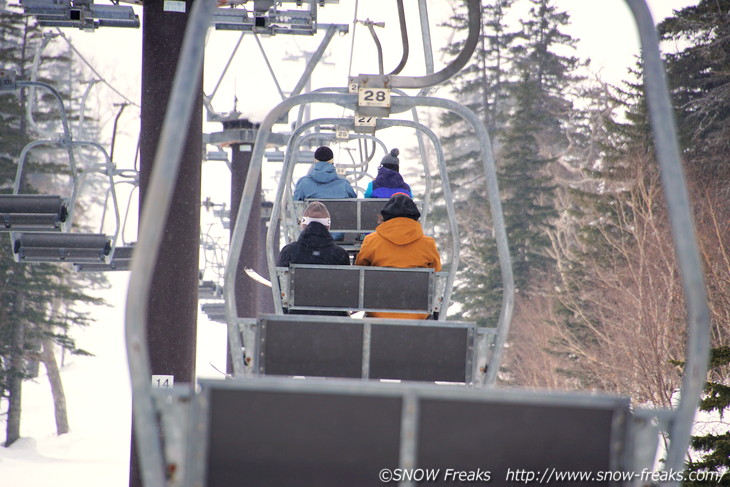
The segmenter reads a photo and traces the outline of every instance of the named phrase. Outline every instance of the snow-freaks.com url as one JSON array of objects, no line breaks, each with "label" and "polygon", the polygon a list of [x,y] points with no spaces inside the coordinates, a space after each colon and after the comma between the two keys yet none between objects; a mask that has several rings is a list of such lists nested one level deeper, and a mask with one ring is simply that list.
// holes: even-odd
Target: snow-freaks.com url
[{"label": "snow-freaks.com url", "polygon": [[512,469],[508,468],[505,480],[509,482],[523,483],[527,484],[537,482],[541,484],[572,482],[624,482],[636,480],[645,482],[649,481],[656,482],[712,481],[719,483],[724,474],[717,472],[691,472],[686,474],[682,471],[653,471],[646,468],[640,472],[608,471],[593,472],[589,471],[562,471],[552,468],[537,471],[520,469]]}]

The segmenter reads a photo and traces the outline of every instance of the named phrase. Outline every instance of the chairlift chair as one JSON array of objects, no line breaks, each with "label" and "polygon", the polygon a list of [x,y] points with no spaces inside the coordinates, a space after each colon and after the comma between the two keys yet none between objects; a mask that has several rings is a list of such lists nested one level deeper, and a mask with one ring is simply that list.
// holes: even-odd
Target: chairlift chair
[{"label": "chairlift chair", "polygon": [[[113,179],[114,165],[103,147],[93,142],[72,140],[67,116],[62,98],[55,88],[45,83],[33,81],[13,81],[8,88],[39,87],[49,90],[59,104],[63,134],[59,139],[47,139],[32,141],[23,148],[19,157],[13,191],[13,195],[4,195],[0,202],[0,214],[8,218],[10,225],[5,225],[4,231],[10,231],[13,253],[17,262],[44,262],[107,263],[113,258],[119,226],[119,214]],[[58,146],[67,150],[73,187],[71,196],[67,199],[54,195],[48,196],[21,194],[25,164],[31,150],[42,145]],[[107,176],[115,212],[116,222],[115,230],[112,237],[100,234],[77,233],[69,232],[73,221],[75,203],[86,177],[94,172]],[[74,148],[87,145],[98,150],[104,155],[104,162],[93,166],[83,172],[79,171],[74,154]],[[39,220],[51,228],[38,225]],[[47,231],[51,229],[59,231],[57,234]],[[38,213],[38,209],[43,209],[45,213]]]},{"label": "chairlift chair", "polygon": [[[114,186],[121,184],[128,184],[132,185],[132,189],[129,194],[126,205],[124,221],[118,232],[121,239],[121,244],[114,245],[114,253],[107,263],[85,262],[74,262],[74,269],[78,272],[98,272],[121,271],[129,271],[135,246],[134,242],[130,243],[125,243],[124,239],[125,231],[134,192],[139,186],[139,176],[138,171],[134,170],[122,169],[124,170],[115,170],[113,176]],[[104,209],[101,218],[100,228],[103,229],[109,200],[116,201],[116,192],[112,192],[112,185],[107,190],[104,205]]]},{"label": "chairlift chair", "polygon": [[68,205],[66,200],[57,195],[41,195],[23,194],[21,195],[0,195],[0,217],[2,221],[1,231],[45,232],[50,231],[61,231],[68,218]]}]

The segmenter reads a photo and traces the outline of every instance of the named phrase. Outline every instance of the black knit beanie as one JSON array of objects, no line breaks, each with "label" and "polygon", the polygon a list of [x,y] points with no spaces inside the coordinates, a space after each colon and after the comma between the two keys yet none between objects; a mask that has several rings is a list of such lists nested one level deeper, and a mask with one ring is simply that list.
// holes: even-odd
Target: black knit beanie
[{"label": "black knit beanie", "polygon": [[315,160],[320,161],[327,162],[333,160],[334,156],[332,151],[329,147],[323,146],[316,149],[314,154]]},{"label": "black knit beanie", "polygon": [[406,217],[417,221],[420,217],[420,213],[416,205],[410,197],[404,193],[397,193],[390,197],[390,198],[381,211],[382,216],[384,221],[398,217]]}]

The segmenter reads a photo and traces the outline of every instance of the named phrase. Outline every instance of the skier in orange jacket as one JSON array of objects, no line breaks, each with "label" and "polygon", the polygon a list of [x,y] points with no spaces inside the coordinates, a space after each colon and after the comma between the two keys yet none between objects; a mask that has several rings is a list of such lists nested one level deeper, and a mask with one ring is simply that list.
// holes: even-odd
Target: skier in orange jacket
[{"label": "skier in orange jacket", "polygon": [[[411,198],[404,193],[396,193],[389,200],[380,212],[383,222],[377,226],[374,232],[366,236],[356,258],[355,265],[403,268],[434,268],[436,272],[441,271],[441,263],[435,240],[431,237],[425,236],[419,222],[420,212]],[[415,319],[428,319],[428,314],[408,313],[394,313],[370,312],[369,316],[384,318]]]}]

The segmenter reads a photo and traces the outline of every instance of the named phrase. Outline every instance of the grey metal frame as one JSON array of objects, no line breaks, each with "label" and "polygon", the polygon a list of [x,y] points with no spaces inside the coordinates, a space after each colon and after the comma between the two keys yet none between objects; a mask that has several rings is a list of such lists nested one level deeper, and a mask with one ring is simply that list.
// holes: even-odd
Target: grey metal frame
[{"label": "grey metal frame", "polygon": [[[487,184],[488,196],[494,227],[503,284],[502,308],[497,327],[497,339],[495,345],[495,353],[491,356],[486,382],[492,385],[495,381],[514,306],[514,285],[506,233],[499,195],[495,166],[491,151],[490,138],[479,118],[471,111],[459,104],[450,100],[422,97],[391,97],[392,112],[397,113],[421,106],[447,109],[459,115],[472,125],[479,140]],[[247,224],[256,186],[248,182],[258,180],[266,141],[272,125],[281,115],[297,105],[308,103],[331,103],[355,110],[358,95],[350,94],[311,93],[284,100],[267,115],[259,129],[238,214],[238,219],[231,238],[229,258],[226,268],[226,311],[229,322],[235,322],[235,296],[231,285],[234,281],[240,253],[243,246],[244,233],[241,229]],[[435,134],[430,130],[411,121],[378,120],[380,126],[385,127],[401,123],[405,125],[419,125],[419,129],[437,141]],[[280,183],[272,212],[272,220],[276,221],[279,217],[277,202],[281,201],[284,189]],[[270,275],[274,275],[273,268],[273,253],[270,232],[267,238],[267,256],[270,267]],[[272,291],[276,307],[278,289],[276,283],[272,281]],[[439,166],[445,174],[445,164],[441,153]],[[451,225],[456,225],[455,217],[450,216]],[[454,203],[447,198],[447,209]],[[295,131],[307,129],[305,123]],[[328,123],[337,119],[319,119]],[[452,230],[452,234],[456,236],[458,242],[458,234]]]},{"label": "grey metal frame", "polygon": [[[56,139],[45,139],[33,141],[27,144],[20,152],[13,189],[13,195],[20,195],[26,159],[31,150],[42,145],[54,145],[66,149],[68,155],[72,184],[72,194],[67,198],[63,198],[66,202],[67,218],[58,228],[63,232],[69,231],[73,222],[75,204],[87,176],[93,173],[101,173],[108,177],[109,182],[108,195],[111,194],[115,220],[115,228],[113,233],[110,237],[111,243],[111,250],[104,258],[104,263],[109,263],[113,257],[120,228],[120,215],[114,181],[115,167],[104,147],[95,142],[87,141],[73,141],[66,111],[61,95],[54,87],[46,83],[35,81],[16,81],[16,87],[39,87],[48,90],[58,102],[61,119],[63,134]],[[101,152],[104,158],[104,162],[100,164],[94,164],[81,174],[77,166],[74,150],[76,146],[88,146]],[[14,249],[21,232],[11,232],[11,241]],[[27,117],[32,121],[30,112]]]},{"label": "grey metal frame", "polygon": [[[429,163],[422,131],[417,129],[415,133],[418,145],[420,158],[423,164],[425,187],[423,201],[423,206],[425,210],[422,215],[420,220],[427,234],[429,229],[428,211],[430,207],[430,200],[433,182]],[[334,87],[324,87],[313,90],[313,93],[348,93],[348,88]],[[433,72],[432,61],[429,50],[426,50],[425,55],[427,62],[427,73]],[[427,22],[425,11],[425,5],[420,5],[422,17],[422,29],[425,35],[428,30],[427,26],[424,27],[423,22]],[[411,115],[414,122],[419,123],[419,117],[417,109],[415,107],[411,109]],[[392,89],[392,92],[404,96],[409,95],[400,89]],[[350,139],[355,138],[359,135],[365,135],[363,134],[354,133],[350,129]],[[419,92],[421,96],[426,95],[428,90],[424,89]],[[295,144],[293,148],[298,149],[298,145]],[[383,146],[384,151],[387,153],[387,149]],[[297,122],[301,123],[301,119]]]},{"label": "grey metal frame", "polygon": [[[283,199],[279,198],[279,189],[277,189],[277,196],[274,200],[274,204],[284,201],[287,207],[292,204],[290,190],[295,162],[291,161],[298,161],[298,152],[299,148],[307,138],[318,135],[319,133],[305,133],[308,129],[324,125],[333,125],[348,129],[351,139],[363,135],[372,136],[368,134],[354,134],[354,121],[350,118],[321,118],[305,122],[297,127],[292,133],[288,143],[279,187],[284,186]],[[420,220],[423,226],[427,228],[429,205],[432,183],[430,168],[426,156],[420,128],[426,126],[418,125],[416,133],[418,139],[426,185],[423,202],[423,212]],[[340,93],[346,93],[347,89],[331,88],[321,88],[312,93],[325,93],[329,92]],[[434,136],[432,139],[436,153],[443,154],[438,138]],[[267,250],[272,248],[267,234]],[[417,119],[416,108],[412,109],[414,119]],[[276,211],[276,219],[280,218],[281,211]],[[445,172],[440,175],[448,180],[448,176]],[[373,137],[378,142],[382,144],[379,139]],[[404,125],[410,121],[408,121],[404,121]],[[271,257],[267,253],[267,258]]]}]

